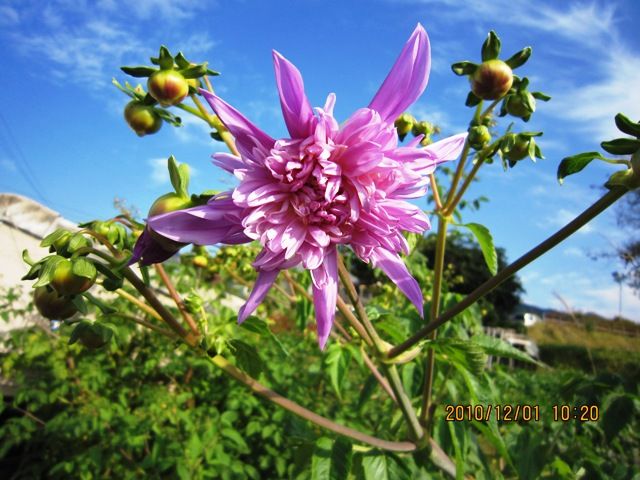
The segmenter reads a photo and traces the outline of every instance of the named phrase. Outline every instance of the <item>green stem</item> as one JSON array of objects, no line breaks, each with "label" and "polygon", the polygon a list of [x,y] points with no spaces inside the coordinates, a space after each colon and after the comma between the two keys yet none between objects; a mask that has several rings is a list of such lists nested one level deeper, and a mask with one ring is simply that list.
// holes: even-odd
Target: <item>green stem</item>
[{"label": "green stem", "polygon": [[[444,270],[444,261],[446,246],[446,237],[448,225],[448,218],[440,215],[439,219],[436,248],[435,252],[434,279],[432,292],[430,318],[432,320],[438,317],[440,308],[443,276]],[[434,349],[429,349],[425,366],[425,377],[422,401],[422,407],[420,415],[420,419],[423,424],[428,420],[431,407],[431,401],[434,375],[435,359]],[[435,330],[430,333],[430,339],[435,340],[437,334]]]},{"label": "green stem", "polygon": [[474,165],[472,169],[466,177],[460,189],[451,203],[443,213],[445,215],[451,215],[461,200],[466,191],[470,185],[473,179],[484,162],[486,158],[480,157]]},{"label": "green stem", "polygon": [[545,240],[477,288],[460,302],[423,328],[407,340],[388,351],[388,357],[392,358],[409,349],[426,337],[433,331],[463,311],[498,286],[507,279],[570,236],[614,203],[629,190],[623,186],[615,186],[602,197],[567,225]]},{"label": "green stem", "polygon": [[[394,365],[390,365],[382,364],[381,368],[387,378],[397,400],[401,411],[409,427],[412,437],[417,441],[424,441],[424,432],[418,420],[410,400],[404,389],[396,368]],[[356,291],[355,287],[340,255],[338,255],[338,270],[341,281],[350,299],[356,310],[356,314],[373,342],[379,356],[385,355],[386,347],[374,328],[369,319]]]},{"label": "green stem", "polygon": [[466,139],[459,162],[447,196],[447,199],[444,205],[444,209],[447,210],[453,199],[459,182],[464,172],[464,167],[471,147]]}]

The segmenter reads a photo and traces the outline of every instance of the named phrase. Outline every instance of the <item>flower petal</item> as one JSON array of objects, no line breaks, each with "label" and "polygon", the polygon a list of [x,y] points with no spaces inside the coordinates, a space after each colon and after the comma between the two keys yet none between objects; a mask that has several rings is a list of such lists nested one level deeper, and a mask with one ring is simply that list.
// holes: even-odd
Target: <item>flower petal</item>
[{"label": "flower petal", "polygon": [[423,296],[418,282],[412,277],[404,263],[397,254],[392,253],[385,249],[379,247],[374,249],[371,258],[376,266],[380,268],[398,287],[416,307],[421,316],[423,315]]},{"label": "flower petal", "polygon": [[227,243],[232,244],[247,243],[252,240],[243,234],[242,217],[242,209],[234,204],[231,198],[212,199],[208,204],[188,209],[171,212],[149,218],[148,224],[154,231],[171,240],[183,243],[194,243],[200,245],[212,245],[218,243]]},{"label": "flower petal", "polygon": [[322,265],[315,269],[310,271],[313,282],[312,288],[313,292],[314,305],[316,316],[318,340],[321,349],[324,349],[331,330],[335,315],[338,285],[337,258],[336,248],[332,247],[324,258]]},{"label": "flower petal", "polygon": [[256,156],[254,151],[257,147],[261,158],[267,154],[275,142],[275,140],[261,130],[234,108],[215,95],[200,88],[200,92],[205,98],[223,123],[235,138],[236,144],[244,160],[247,161],[256,160]]},{"label": "flower petal", "polygon": [[433,143],[423,149],[430,154],[436,161],[436,163],[457,159],[461,152],[464,146],[468,133],[464,132],[456,135],[451,136]]},{"label": "flower petal", "polygon": [[313,111],[309,101],[306,96],[304,90],[304,86],[302,77],[298,69],[278,52],[274,50],[273,57],[277,87],[279,92],[281,106],[284,119],[291,137],[295,139],[300,139],[308,137],[312,132],[314,121]]},{"label": "flower petal", "polygon": [[280,270],[276,269],[272,270],[260,270],[252,291],[246,302],[239,311],[238,316],[238,323],[242,323],[245,319],[253,313],[259,304],[263,301],[275,280]]},{"label": "flower petal", "polygon": [[138,262],[143,266],[152,264],[161,263],[168,259],[177,253],[179,249],[186,245],[166,239],[160,243],[146,227],[137,240],[133,250],[131,259],[129,260],[128,265],[134,264]]},{"label": "flower petal", "polygon": [[393,122],[395,118],[399,115],[421,95],[427,84],[430,67],[430,46],[428,36],[422,25],[418,24],[399,56],[387,77],[369,105],[371,109],[378,111],[384,120]]}]

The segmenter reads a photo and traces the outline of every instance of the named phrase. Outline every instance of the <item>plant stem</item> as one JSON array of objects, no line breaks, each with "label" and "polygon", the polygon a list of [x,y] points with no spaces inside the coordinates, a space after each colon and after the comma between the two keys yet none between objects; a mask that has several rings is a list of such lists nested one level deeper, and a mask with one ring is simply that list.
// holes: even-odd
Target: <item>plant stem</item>
[{"label": "plant stem", "polygon": [[134,316],[118,313],[113,315],[113,316],[121,318],[132,321],[142,326],[152,330],[170,339],[175,340],[179,339],[170,331],[146,321],[138,318]]},{"label": "plant stem", "polygon": [[119,296],[127,300],[132,303],[145,312],[159,321],[163,321],[162,317],[152,308],[129,293],[122,289],[118,289],[113,292]]},{"label": "plant stem", "polygon": [[125,267],[122,271],[125,277],[147,301],[169,327],[185,340],[186,343],[190,345],[197,345],[197,337],[186,331],[155,295],[133,271],[129,267]]},{"label": "plant stem", "polygon": [[154,265],[154,266],[162,281],[167,288],[172,299],[176,305],[186,323],[187,323],[192,332],[196,337],[201,335],[200,334],[199,330],[193,318],[187,310],[183,302],[171,280],[162,265],[158,263]]},{"label": "plant stem", "polygon": [[486,158],[480,157],[474,165],[472,169],[466,177],[460,189],[451,203],[443,214],[446,215],[451,215],[461,200],[466,191],[480,168],[484,162]]},{"label": "plant stem", "polygon": [[470,145],[466,139],[465,142],[458,165],[447,196],[447,199],[444,205],[444,209],[448,209],[454,197],[456,190],[458,184],[464,172],[464,169],[470,149]]},{"label": "plant stem", "polygon": [[209,114],[206,109],[197,97],[198,96],[192,94],[190,97],[210,126],[216,130],[231,153],[237,156],[240,156],[235,144],[233,137],[219,118],[215,115]]},{"label": "plant stem", "polygon": [[473,304],[482,297],[498,286],[504,281],[560,243],[614,203],[628,191],[625,186],[615,186],[567,225],[529,251],[497,274],[482,284],[460,302],[423,328],[407,340],[388,351],[388,357],[393,358],[412,347],[440,326],[460,313]]},{"label": "plant stem", "polygon": [[[410,400],[403,387],[395,365],[382,364],[381,367],[394,393],[401,411],[409,427],[410,433],[415,440],[420,442],[424,440],[424,433],[416,415]],[[379,356],[385,355],[386,347],[374,328],[369,319],[365,309],[360,300],[350,275],[343,262],[341,255],[338,255],[338,272],[342,283],[351,301],[354,306],[358,317],[368,334],[371,338]]]},{"label": "plant stem", "polygon": [[434,200],[436,207],[436,211],[440,211],[443,207],[441,199],[439,193],[437,182],[434,173],[429,175],[431,187],[433,194]]},{"label": "plant stem", "polygon": [[480,119],[479,117],[480,122],[483,119],[492,112],[495,107],[502,101],[504,97],[501,97],[490,104],[485,111],[480,114]]},{"label": "plant stem", "polygon": [[298,416],[335,433],[381,449],[398,452],[408,452],[415,451],[417,448],[415,444],[411,442],[399,442],[389,441],[368,435],[356,430],[336,423],[318,414],[307,409],[263,385],[234,366],[221,356],[210,357],[211,362],[235,379],[249,387],[252,391]]},{"label": "plant stem", "polygon": [[[435,254],[434,275],[434,279],[432,291],[430,318],[432,320],[438,317],[440,309],[442,284],[444,269],[444,261],[446,246],[446,237],[448,225],[448,218],[440,215],[438,226],[437,240]],[[430,409],[434,375],[435,361],[435,356],[434,349],[429,349],[425,366],[425,377],[420,418],[423,424],[428,420]],[[435,330],[430,333],[430,339],[435,340],[437,332]]]}]

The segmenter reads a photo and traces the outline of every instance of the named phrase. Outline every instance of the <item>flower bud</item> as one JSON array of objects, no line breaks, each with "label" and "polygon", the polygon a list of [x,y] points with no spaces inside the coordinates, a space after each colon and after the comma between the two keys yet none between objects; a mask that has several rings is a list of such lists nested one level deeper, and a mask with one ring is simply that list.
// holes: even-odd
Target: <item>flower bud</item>
[{"label": "flower bud", "polygon": [[124,112],[124,117],[129,126],[135,131],[137,135],[141,137],[145,135],[156,133],[162,126],[162,120],[152,107],[144,104],[137,100],[133,100],[126,105]]},{"label": "flower bud", "polygon": [[205,268],[207,267],[209,262],[208,258],[204,255],[197,255],[193,257],[192,262],[193,266],[197,268]]},{"label": "flower bud", "polygon": [[154,201],[148,213],[148,217],[151,217],[166,213],[173,211],[185,209],[191,207],[192,205],[190,198],[186,198],[179,195],[176,193],[172,192],[163,195]]},{"label": "flower bud", "polygon": [[474,126],[469,129],[468,141],[471,147],[476,150],[480,150],[486,146],[491,140],[491,135],[489,129],[484,125],[480,125],[478,126]]},{"label": "flower bud", "polygon": [[35,289],[34,294],[34,303],[39,313],[46,318],[58,320],[64,320],[74,315],[77,311],[77,309],[70,299],[60,295],[54,290],[48,287],[44,286]]},{"label": "flower bud", "polygon": [[176,105],[182,102],[189,92],[189,85],[186,79],[178,71],[172,70],[159,70],[151,75],[148,80],[148,90],[151,96],[159,102],[162,106],[166,107]]},{"label": "flower bud", "polygon": [[526,121],[528,121],[532,113],[535,111],[536,103],[535,99],[531,93],[527,91],[522,91],[508,96],[505,100],[505,108],[507,113],[515,117],[521,118]]},{"label": "flower bud", "polygon": [[60,295],[67,296],[78,294],[88,290],[94,283],[96,277],[95,268],[90,278],[78,275],[73,272],[73,265],[72,261],[68,259],[64,259],[57,263],[53,272],[51,279],[50,284]]},{"label": "flower bud", "polygon": [[472,92],[478,97],[485,100],[495,100],[500,98],[507,94],[513,83],[513,74],[511,69],[504,61],[497,59],[488,60],[479,65],[474,74],[469,76]]},{"label": "flower bud", "polygon": [[531,139],[530,137],[514,134],[508,134],[505,138],[505,143],[510,147],[507,149],[503,149],[504,157],[509,160],[512,164],[527,157],[529,154]]},{"label": "flower bud", "polygon": [[395,120],[394,125],[397,129],[399,140],[403,141],[407,134],[411,132],[416,120],[413,116],[407,113],[403,113]]}]

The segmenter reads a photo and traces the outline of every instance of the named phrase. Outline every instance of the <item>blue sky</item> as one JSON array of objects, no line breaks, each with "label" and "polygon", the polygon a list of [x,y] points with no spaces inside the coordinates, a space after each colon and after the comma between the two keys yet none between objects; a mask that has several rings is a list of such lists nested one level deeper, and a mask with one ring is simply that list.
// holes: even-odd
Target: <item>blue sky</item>
[{"label": "blue sky", "polygon": [[[118,66],[145,63],[163,42],[173,51],[183,50],[189,59],[210,62],[211,67],[222,72],[215,84],[218,93],[275,137],[285,135],[274,84],[270,49],[277,49],[301,69],[311,103],[321,106],[329,91],[337,94],[336,118],[343,121],[354,109],[367,105],[417,22],[422,22],[430,36],[433,59],[431,76],[426,92],[410,111],[442,126],[444,136],[464,130],[472,111],[464,106],[468,83],[450,72],[449,64],[462,60],[478,60],[480,46],[490,28],[501,36],[505,57],[527,45],[533,46],[533,58],[518,72],[531,78],[532,90],[541,90],[554,97],[550,103],[541,105],[529,125],[517,121],[515,130],[545,130],[540,144],[547,159],[535,163],[522,162],[506,173],[498,164],[484,166],[469,196],[485,194],[491,199],[479,212],[466,212],[464,220],[483,223],[491,229],[497,244],[504,247],[512,261],[596,200],[611,169],[599,164],[559,186],[554,177],[559,160],[568,154],[597,149],[600,141],[614,137],[613,116],[621,110],[634,119],[640,118],[640,36],[636,35],[640,14],[640,1],[603,2],[498,0],[486,1],[425,0],[329,1],[231,1],[151,0],[53,1],[3,0],[0,4],[0,52],[4,63],[2,79],[3,105],[0,120],[0,190],[28,195],[75,221],[113,216],[115,196],[145,212],[154,198],[170,190],[165,171],[165,160],[171,153],[194,168],[192,191],[229,187],[234,180],[210,164],[210,154],[224,146],[210,141],[204,126],[190,119],[181,130],[165,125],[158,134],[138,139],[121,118],[126,98],[110,85],[111,77],[126,80]],[[525,300],[543,307],[562,307],[554,294],[561,295],[574,309],[615,315],[618,308],[618,287],[611,278],[615,263],[589,260],[589,255],[618,246],[628,234],[616,228],[613,212],[608,212],[520,274],[526,289]],[[640,299],[624,289],[623,314],[640,322]]]}]

